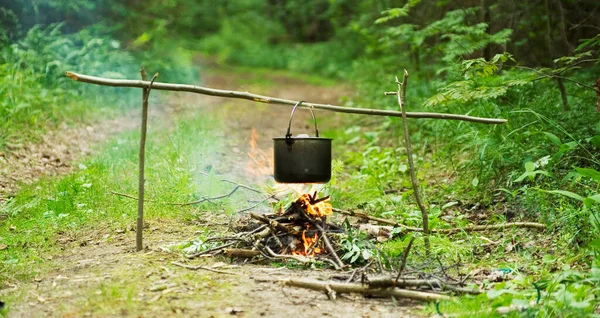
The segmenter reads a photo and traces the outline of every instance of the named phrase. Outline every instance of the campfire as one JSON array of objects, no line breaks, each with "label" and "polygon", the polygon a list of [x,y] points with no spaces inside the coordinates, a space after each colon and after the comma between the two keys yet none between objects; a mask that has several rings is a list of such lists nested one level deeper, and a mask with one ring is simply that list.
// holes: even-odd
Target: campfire
[{"label": "campfire", "polygon": [[329,197],[317,199],[315,191],[314,194],[304,194],[291,205],[285,212],[280,215],[275,214],[271,221],[277,222],[287,229],[282,231],[281,235],[291,235],[296,239],[289,238],[292,242],[289,247],[292,255],[298,255],[310,257],[321,254],[323,250],[319,243],[322,236],[315,224],[321,223],[320,229],[323,229],[323,224],[326,224],[326,217],[332,214],[332,207],[329,201]]},{"label": "campfire", "polygon": [[[288,205],[274,213],[251,212],[230,224],[230,228],[236,232],[233,236],[210,238],[201,243],[210,243],[194,254],[186,253],[187,258],[212,255],[225,255],[237,262],[274,261],[329,264],[336,270],[347,268],[357,264],[344,264],[338,253],[344,253],[344,259],[350,259],[347,248],[340,243],[348,234],[338,225],[328,222],[334,212],[329,196],[319,197],[318,192],[304,189],[316,184],[275,183],[269,186],[269,196],[263,202],[269,199],[279,201],[283,196],[296,195],[296,199]],[[340,273],[333,281],[326,282],[308,279],[285,278],[266,281],[281,283],[285,285],[321,291],[326,293],[330,299],[335,299],[337,293],[354,293],[382,297],[408,298],[418,300],[433,300],[450,299],[450,297],[436,292],[426,292],[421,289],[438,290],[449,290],[456,293],[469,293],[478,294],[478,290],[464,288],[464,281],[457,283],[456,278],[450,282],[439,278],[440,274],[433,278],[422,274],[401,275],[406,265],[406,258],[414,240],[414,236],[403,253],[403,257],[397,273],[385,272],[382,262],[377,259],[378,267],[369,263],[363,267],[354,269],[348,276]],[[256,179],[263,179],[272,175],[273,157],[260,149],[257,142],[259,135],[254,128],[250,137],[249,160],[246,170]],[[336,209],[336,213],[377,221],[384,220],[361,213]],[[173,262],[177,266],[193,269],[203,268],[218,273],[235,274],[231,272],[209,269],[200,265],[194,266]],[[377,242],[383,229],[387,231],[386,238],[390,237],[391,229],[372,225],[377,230]],[[442,267],[442,274],[446,275],[447,270]],[[379,270],[379,275],[373,276],[374,271]],[[362,230],[359,224],[355,229]],[[219,241],[217,246],[212,245]]]},{"label": "campfire", "polygon": [[[306,262],[313,258],[330,261],[338,267],[343,266],[326,234],[329,233],[338,233],[343,230],[338,226],[327,222],[327,217],[332,215],[333,211],[328,197],[318,198],[316,191],[312,194],[303,194],[284,211],[279,213],[263,214],[250,213],[250,218],[242,222],[247,222],[236,229],[241,233],[251,231],[254,239],[252,248],[257,251],[256,256],[261,254],[267,257],[279,257],[283,255],[289,255],[291,259],[295,259],[302,262]],[[229,256],[237,256],[237,250],[225,250]],[[249,254],[242,251],[243,256]]]},{"label": "campfire", "polygon": [[[221,242],[219,246],[208,248],[194,254],[185,255],[189,258],[201,256],[223,254],[238,261],[274,260],[299,262],[303,264],[317,262],[330,265],[337,270],[352,266],[343,263],[338,254],[342,250],[335,240],[345,235],[342,228],[333,223],[329,223],[327,219],[333,215],[333,209],[328,196],[320,198],[315,192],[302,194],[284,210],[270,214],[249,213],[248,217],[240,217],[231,227],[237,233],[233,236],[212,239]],[[356,269],[346,276],[341,272],[332,280],[326,282],[312,279],[282,278],[277,279],[267,278],[264,282],[277,282],[287,286],[291,286],[324,292],[331,299],[335,299],[337,294],[352,293],[383,297],[405,298],[424,301],[452,299],[436,290],[445,290],[459,294],[479,294],[479,290],[465,287],[465,278],[462,282],[455,278],[445,279],[448,269],[443,266],[437,276],[426,275],[417,271],[417,275],[401,275],[406,265],[406,257],[413,243],[414,236],[404,251],[402,262],[397,273],[383,271],[383,267],[380,262],[379,274],[374,274],[369,264],[361,269]],[[195,267],[173,261],[174,265],[192,269],[202,268],[218,273],[235,274],[231,272],[209,269],[200,265]],[[343,214],[347,211],[335,210]],[[256,281],[263,281],[260,277]],[[357,275],[358,270],[361,274]]]},{"label": "campfire", "polygon": [[[235,234],[224,237],[213,237],[202,241],[203,247],[185,255],[189,259],[200,256],[225,255],[235,262],[279,261],[305,264],[316,263],[327,265],[335,271],[358,265],[348,257],[348,251],[342,240],[348,235],[340,226],[331,221],[334,211],[343,215],[395,226],[397,222],[370,216],[365,213],[335,209],[331,205],[329,196],[319,197],[318,192],[304,189],[315,185],[307,185],[277,183],[269,186],[268,197],[264,200],[277,200],[290,195],[295,195],[296,199],[275,213],[260,213],[255,210],[229,224]],[[441,266],[440,271],[430,274],[406,267],[414,236],[403,252],[397,272],[393,271],[394,263],[387,264],[391,270],[385,270],[381,260],[373,259],[361,268],[356,268],[347,275],[340,271],[332,280],[326,282],[312,279],[299,279],[287,277],[274,280],[270,278],[265,281],[324,292],[331,299],[335,299],[336,293],[343,294],[353,293],[381,297],[407,298],[424,301],[451,299],[441,291],[459,294],[479,294],[479,290],[466,287],[464,278],[458,279],[447,275],[449,267]],[[248,172],[257,179],[264,179],[272,174],[273,157],[257,147],[258,133],[253,129],[250,140]],[[380,226],[362,222],[353,226],[356,230],[366,232],[373,241],[380,242],[391,237],[392,226]],[[223,274],[236,274],[231,272],[173,262],[175,265],[195,270],[200,268]],[[343,254],[349,263],[345,264],[339,256]],[[420,269],[426,268],[427,264]]]}]

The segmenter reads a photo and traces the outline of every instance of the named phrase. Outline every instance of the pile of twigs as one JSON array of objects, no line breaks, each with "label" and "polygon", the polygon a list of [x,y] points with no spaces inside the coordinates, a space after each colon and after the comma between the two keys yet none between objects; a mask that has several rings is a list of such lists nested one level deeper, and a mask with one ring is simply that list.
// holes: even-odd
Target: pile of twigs
[{"label": "pile of twigs", "polygon": [[322,261],[332,264],[335,269],[340,269],[346,266],[339,257],[327,233],[341,233],[343,228],[327,222],[327,216],[332,213],[331,207],[327,202],[329,198],[317,198],[316,193],[302,196],[281,213],[262,214],[250,213],[248,217],[239,218],[232,227],[237,233],[232,237],[213,238],[222,242],[219,246],[187,256],[191,258],[207,254],[214,255],[222,253],[230,257],[241,258],[249,258],[260,257],[271,260],[276,259],[289,259],[304,263],[316,261]]}]

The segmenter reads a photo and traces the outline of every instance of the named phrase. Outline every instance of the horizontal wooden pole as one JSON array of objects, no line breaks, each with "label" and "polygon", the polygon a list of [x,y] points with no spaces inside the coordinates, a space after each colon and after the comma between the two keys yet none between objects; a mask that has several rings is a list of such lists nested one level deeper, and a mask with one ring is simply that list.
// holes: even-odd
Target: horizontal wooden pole
[{"label": "horizontal wooden pole", "polygon": [[[213,96],[242,99],[265,103],[284,105],[296,105],[298,101],[254,94],[248,92],[244,92],[216,89],[192,85],[155,82],[152,85],[152,90],[181,91]],[[147,88],[151,85],[149,81],[135,80],[120,80],[103,78],[71,72],[66,72],[66,76],[76,81],[106,86],[121,87]],[[299,107],[311,108],[343,113],[397,117],[401,117],[402,113],[398,111],[361,108],[355,108],[339,106],[328,104],[313,103],[305,101]],[[466,115],[423,112],[407,112],[406,117],[412,118],[455,120],[488,124],[503,124],[508,121],[505,119],[475,117]]]}]

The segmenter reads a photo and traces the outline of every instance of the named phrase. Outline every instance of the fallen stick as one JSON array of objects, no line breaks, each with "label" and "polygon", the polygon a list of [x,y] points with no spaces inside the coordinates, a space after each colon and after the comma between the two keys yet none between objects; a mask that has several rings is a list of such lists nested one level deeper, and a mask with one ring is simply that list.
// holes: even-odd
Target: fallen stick
[{"label": "fallen stick", "polygon": [[[206,95],[249,100],[256,102],[284,105],[297,105],[298,101],[260,95],[244,92],[216,89],[202,87],[193,85],[175,84],[157,82],[152,85],[152,89],[172,91],[182,91]],[[149,88],[149,81],[133,80],[120,80],[104,78],[81,74],[68,71],[64,74],[73,80],[92,84],[117,87]],[[328,104],[323,104],[304,102],[300,107],[310,108],[336,112],[357,114],[382,116],[401,117],[402,113],[397,111],[362,108],[356,108],[339,106]],[[420,112],[406,112],[406,118],[426,118],[435,119],[456,120],[489,124],[503,124],[507,122],[507,119],[486,118],[476,117],[465,115],[438,113]]]},{"label": "fallen stick", "polygon": [[533,222],[515,222],[511,223],[498,224],[490,225],[486,225],[468,226],[464,228],[442,229],[437,229],[431,230],[431,232],[438,233],[451,234],[461,232],[477,232],[498,229],[515,228],[513,227],[524,228],[531,228],[540,230],[544,230],[547,228],[544,224]]},{"label": "fallen stick", "polygon": [[262,226],[264,227],[262,230],[254,232],[249,233],[250,236],[251,234],[252,239],[262,239],[267,237],[272,234],[272,229],[265,225]]},{"label": "fallen stick", "polygon": [[396,227],[410,228],[393,220],[374,217],[362,212],[358,212],[350,210],[343,210],[335,208],[331,209],[337,213],[360,218],[368,220],[371,220],[379,223],[391,225]]},{"label": "fallen stick", "polygon": [[377,277],[372,277],[368,278],[367,286],[371,288],[404,287],[423,287],[438,288],[442,290],[447,290],[455,292],[459,294],[466,294],[477,295],[482,292],[478,290],[457,286],[454,284],[449,284],[437,279],[402,279],[396,280],[395,278],[386,276],[381,276]]},{"label": "fallen stick", "polygon": [[[462,228],[440,229],[433,229],[429,231],[433,233],[448,234],[454,234],[460,232],[479,232],[483,231],[500,229],[513,228],[531,228],[540,230],[544,230],[547,228],[544,224],[532,222],[512,222],[514,223],[509,223],[489,225],[485,225],[469,226]],[[409,230],[413,230],[414,228],[405,227]],[[422,231],[422,229],[414,229],[416,231]]]},{"label": "fallen stick", "polygon": [[327,292],[331,289],[337,293],[351,293],[375,296],[384,297],[389,297],[391,296],[422,301],[428,301],[451,300],[452,297],[440,294],[394,288],[371,288],[362,284],[352,283],[329,282],[312,280],[282,279],[278,281],[285,285],[318,291]]},{"label": "fallen stick", "polygon": [[[477,232],[496,229],[502,229],[514,227],[529,228],[544,230],[547,228],[544,224],[533,222],[513,222],[511,223],[489,225],[468,226],[463,228],[439,229],[430,229],[430,233],[453,234],[459,232]],[[385,224],[392,225],[389,227],[383,227],[390,230],[394,227],[400,227],[408,231],[417,232],[423,232],[422,228],[411,227],[389,219],[386,219],[370,216],[362,212],[348,211],[335,208],[332,211],[342,214],[352,216]]]},{"label": "fallen stick", "polygon": [[222,274],[235,275],[240,275],[240,274],[232,272],[223,271],[214,269],[207,267],[199,265],[191,266],[193,265],[188,265],[176,262],[171,262],[171,264],[185,268],[192,270],[196,270],[200,269],[208,271]]},{"label": "fallen stick", "polygon": [[305,257],[301,255],[290,255],[278,254],[276,253],[271,249],[267,246],[264,246],[264,248],[268,253],[271,257],[281,259],[291,259],[305,264],[308,263],[312,262],[312,259],[310,258]]},{"label": "fallen stick", "polygon": [[206,254],[221,250],[228,247],[233,245],[238,242],[231,242],[203,251],[199,252],[194,254],[186,255],[186,258],[190,259],[193,258]]},{"label": "fallen stick", "polygon": [[262,254],[258,250],[242,249],[225,249],[224,251],[225,255],[229,256],[230,257],[251,258]]}]

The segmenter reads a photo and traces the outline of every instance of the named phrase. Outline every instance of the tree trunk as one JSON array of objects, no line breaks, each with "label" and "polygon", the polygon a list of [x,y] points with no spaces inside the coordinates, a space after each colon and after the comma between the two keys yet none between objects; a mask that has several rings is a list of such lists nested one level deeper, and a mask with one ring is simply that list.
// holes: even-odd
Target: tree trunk
[{"label": "tree trunk", "polygon": [[566,50],[566,55],[570,56],[573,55],[573,48],[569,41],[568,42],[568,37],[566,32],[566,28],[565,15],[563,7],[560,0],[555,0],[558,11],[559,17],[559,22],[558,24],[561,36],[561,43],[562,41],[564,47],[567,51]]},{"label": "tree trunk", "polygon": [[[554,63],[554,58],[556,58],[551,38],[552,34],[551,19],[551,12],[549,6],[548,0],[544,0],[544,4],[546,13],[546,28],[547,28],[545,36],[545,40],[549,55],[549,65],[556,67],[556,63]],[[563,79],[561,78],[556,78],[557,83],[560,93],[564,111],[569,111],[570,107],[569,107],[567,95]]]},{"label": "tree trunk", "polygon": [[[486,33],[489,35],[491,32],[491,21],[490,8],[489,1],[487,0],[481,0],[481,15],[480,20],[485,23],[487,24]],[[491,58],[492,53],[491,51],[491,47],[492,46],[488,45],[483,49],[483,56],[485,60],[489,61]]]}]

